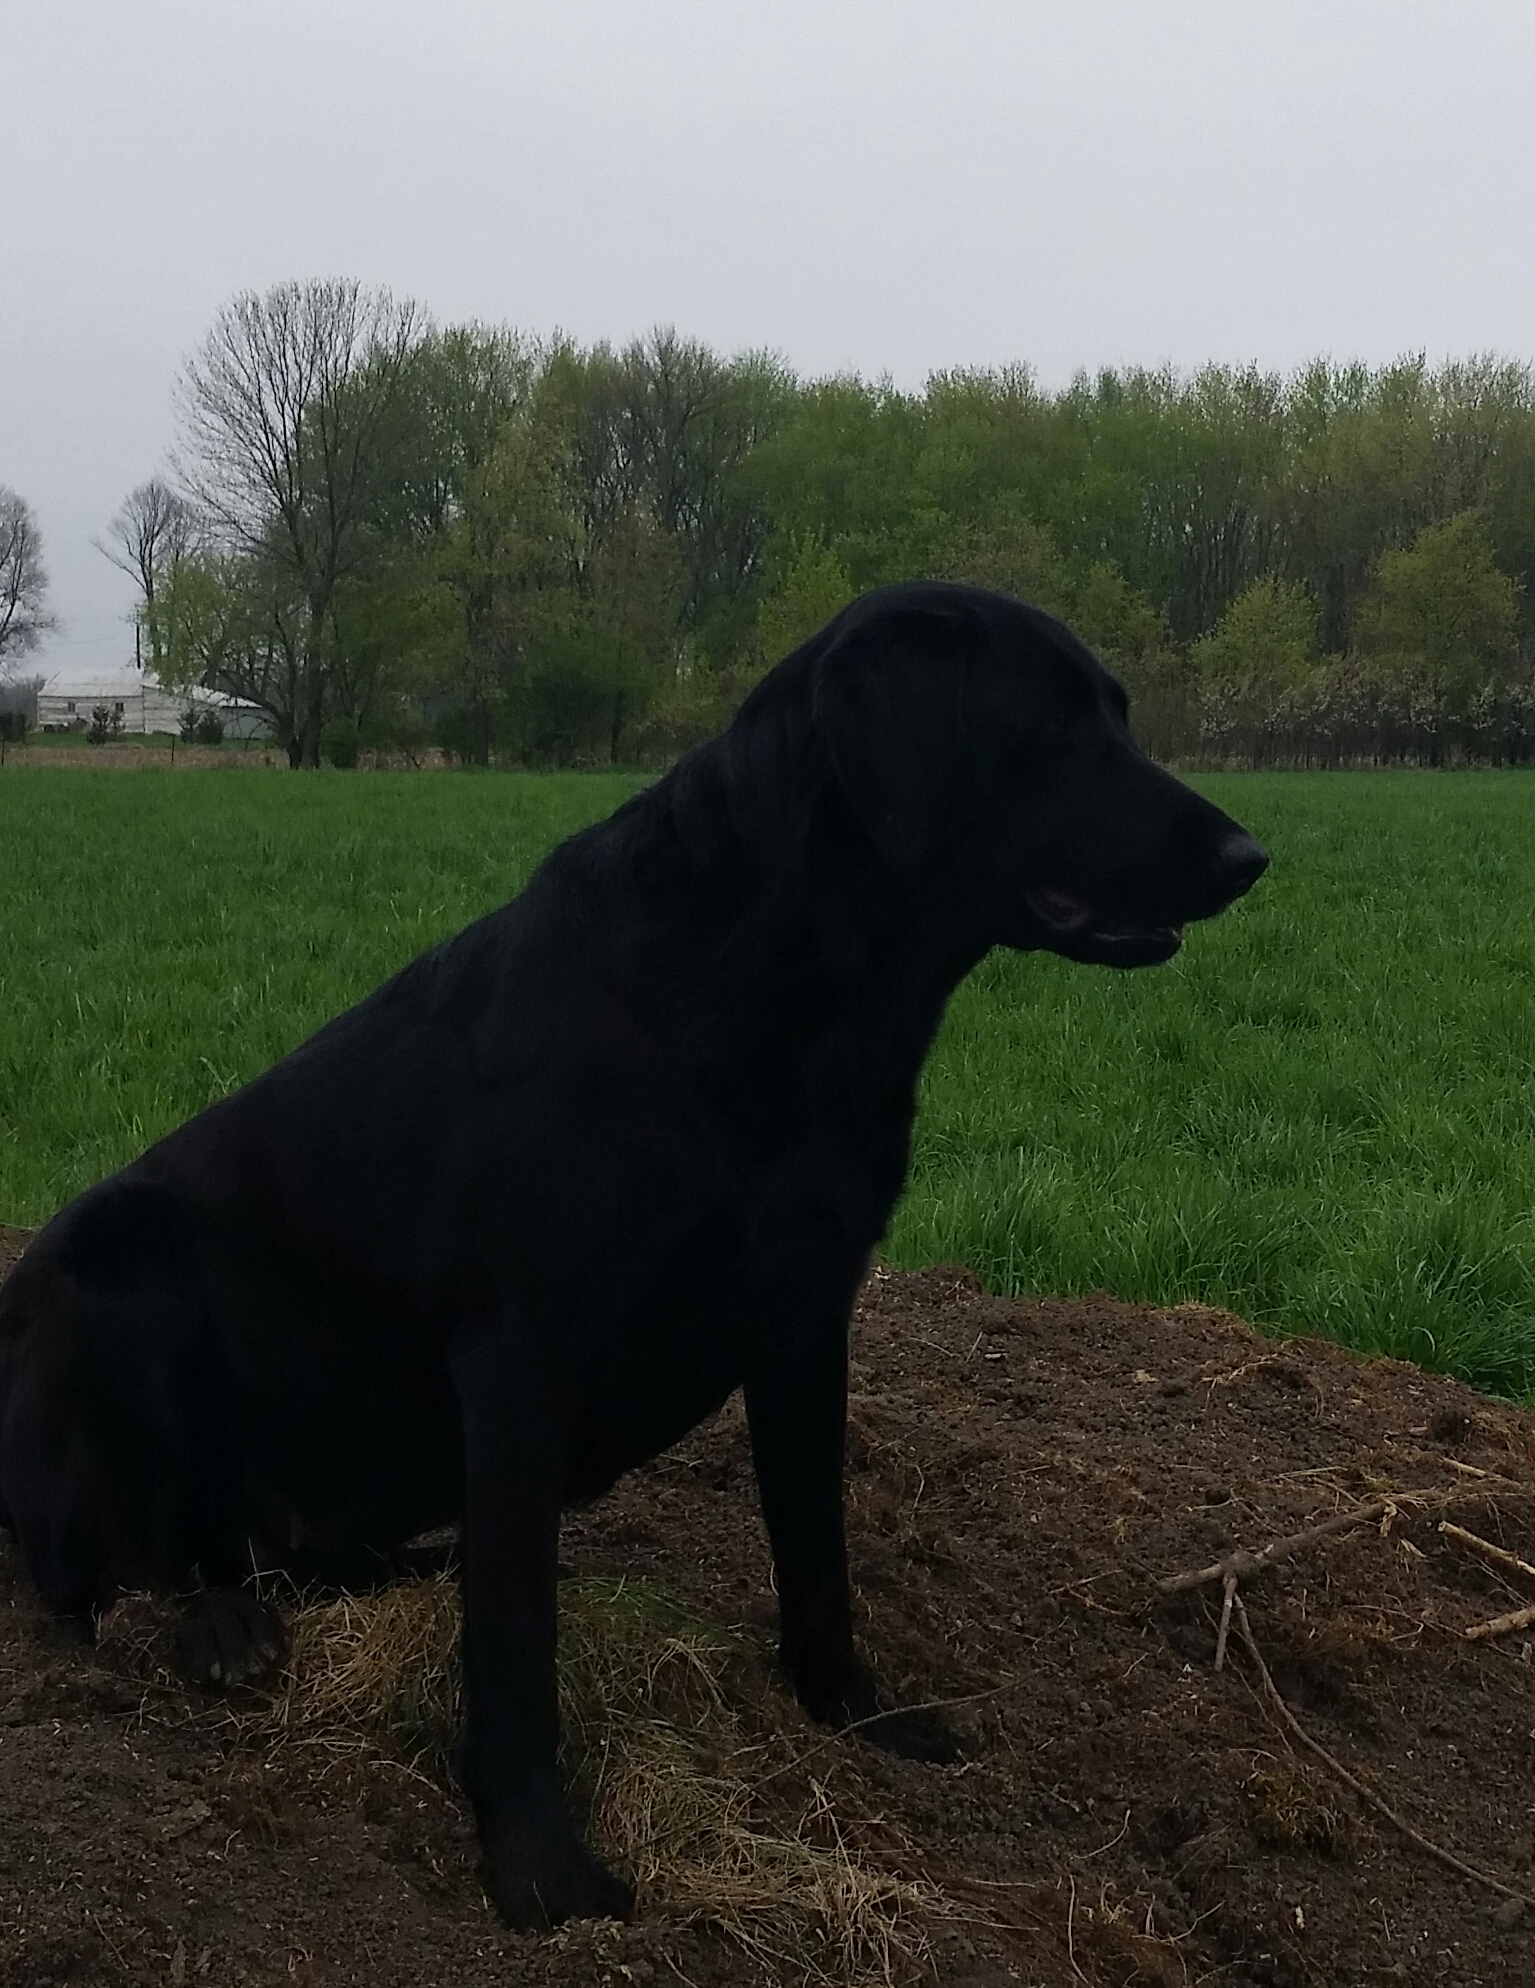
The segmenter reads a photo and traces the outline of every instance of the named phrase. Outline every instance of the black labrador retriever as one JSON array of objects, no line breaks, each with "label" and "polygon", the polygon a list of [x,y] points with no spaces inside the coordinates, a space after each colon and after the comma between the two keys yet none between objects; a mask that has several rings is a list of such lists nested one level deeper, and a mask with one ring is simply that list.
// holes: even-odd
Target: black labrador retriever
[{"label": "black labrador retriever", "polygon": [[349,1583],[386,1574],[420,1531],[461,1518],[466,1716],[461,1762],[498,1908],[516,1926],[626,1911],[630,1893],[579,1841],[557,1778],[556,1580],[561,1507],[594,1497],[743,1388],[780,1602],[782,1664],[811,1715],[912,1757],[949,1758],[950,1736],[934,1718],[882,1709],[853,1637],[842,1508],[847,1329],[853,1298],[904,1182],[918,1075],[952,989],[994,945],[1126,968],[1169,960],[1188,922],[1218,913],[1257,879],[1268,858],[1243,829],[1136,749],[1119,684],[1062,624],[1016,601],[968,587],[913,583],[862,597],[769,674],[726,730],[609,818],[556,848],[517,899],[429,952],[241,1091],[218,1102],[62,1211],[0,1290],[0,1503],[45,1602],[88,1627],[125,1588],[196,1588],[182,1648],[204,1677],[238,1682],[281,1656],[281,1621],[246,1585],[254,1567]]}]

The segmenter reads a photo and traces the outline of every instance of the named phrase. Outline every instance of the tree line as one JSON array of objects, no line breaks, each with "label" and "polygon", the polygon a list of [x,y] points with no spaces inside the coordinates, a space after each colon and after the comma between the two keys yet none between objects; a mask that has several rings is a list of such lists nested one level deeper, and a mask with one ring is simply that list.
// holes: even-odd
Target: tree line
[{"label": "tree line", "polygon": [[414,306],[343,280],[283,286],[234,299],[182,370],[177,467],[129,496],[103,546],[136,579],[141,660],[171,687],[213,687],[261,705],[297,765],[368,746],[414,756],[433,744],[468,762],[658,762],[721,722],[757,676],[865,587],[923,575],[1000,587],[1062,616],[1127,680],[1144,742],[1169,758],[1241,765],[1527,763],[1535,751],[1535,370],[1503,360],[1370,367],[1319,361],[1290,377],[1237,367],[1108,370],[1049,392],[1024,369],[936,374],[915,394],[852,376],[804,381],[767,353],[724,356],[664,329],[619,349],[477,325],[437,328]]}]

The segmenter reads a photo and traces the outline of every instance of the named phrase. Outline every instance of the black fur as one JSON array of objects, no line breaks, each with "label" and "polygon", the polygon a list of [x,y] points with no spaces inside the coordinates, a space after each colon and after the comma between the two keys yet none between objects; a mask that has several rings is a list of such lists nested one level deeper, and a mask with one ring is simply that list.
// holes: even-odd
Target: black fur
[{"label": "black fur", "polygon": [[418,1531],[462,1518],[467,1712],[462,1761],[498,1906],[517,1925],[626,1909],[629,1894],[579,1843],[557,1784],[554,1661],[558,1514],[670,1444],[742,1386],[780,1594],[783,1665],[809,1711],[903,1752],[942,1759],[952,1744],[934,1719],[884,1712],[852,1639],[841,1495],[847,1323],[854,1294],[903,1184],[918,1074],[953,987],[991,947],[1047,948],[1099,964],[1148,965],[1177,951],[1183,923],[1217,913],[1261,873],[1266,856],[1229,818],[1143,757],[1127,733],[1123,692],[1087,649],[1050,617],[993,594],[931,583],[867,595],[770,673],[728,729],[615,814],[554,850],[518,898],[428,953],[240,1092],[218,1102],[63,1210],[0,1291],[0,1491],[32,1577],[53,1609],[89,1624],[126,1584],[204,1585],[184,1643],[192,1666],[224,1679],[254,1675],[280,1654],[280,1628],[240,1590],[254,1563],[347,1582],[378,1575]]}]

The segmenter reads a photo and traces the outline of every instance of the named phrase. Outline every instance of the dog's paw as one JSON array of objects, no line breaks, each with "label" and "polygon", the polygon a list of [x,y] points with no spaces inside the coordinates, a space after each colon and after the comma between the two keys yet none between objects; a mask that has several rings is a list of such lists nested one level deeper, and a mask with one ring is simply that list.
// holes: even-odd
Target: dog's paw
[{"label": "dog's paw", "polygon": [[506,1924],[518,1930],[546,1930],[574,1918],[627,1919],[634,1905],[633,1889],[588,1852],[565,1817],[544,1826],[515,1826],[488,1833],[484,1840],[486,1889]]},{"label": "dog's paw", "polygon": [[860,1722],[854,1730],[857,1737],[896,1756],[928,1764],[947,1765],[959,1758],[962,1750],[958,1736],[947,1720],[932,1710],[892,1710]]},{"label": "dog's paw", "polygon": [[960,1756],[961,1748],[957,1735],[945,1719],[933,1710],[882,1709],[875,1682],[861,1662],[856,1661],[831,1677],[801,1669],[797,1676],[791,1673],[800,1702],[815,1720],[898,1756],[930,1764],[950,1764]]},{"label": "dog's paw", "polygon": [[185,1605],[173,1647],[176,1668],[188,1681],[205,1688],[223,1690],[267,1684],[275,1678],[288,1654],[288,1639],[280,1616],[274,1606],[241,1588],[211,1589],[191,1598]]}]

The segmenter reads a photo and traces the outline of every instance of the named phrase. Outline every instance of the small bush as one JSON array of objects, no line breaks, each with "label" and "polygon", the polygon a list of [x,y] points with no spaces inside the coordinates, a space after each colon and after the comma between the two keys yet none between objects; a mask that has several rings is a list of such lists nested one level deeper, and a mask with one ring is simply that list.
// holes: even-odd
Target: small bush
[{"label": "small bush", "polygon": [[18,710],[0,710],[0,741],[10,744],[25,745],[28,729],[28,719],[25,712]]},{"label": "small bush", "polygon": [[103,745],[121,738],[123,728],[123,717],[121,711],[102,703],[93,707],[91,718],[86,734],[87,742],[93,745]]},{"label": "small bush", "polygon": [[325,761],[332,767],[343,770],[355,769],[358,762],[360,738],[358,724],[354,718],[339,716],[331,719],[323,726],[320,737],[320,752]]},{"label": "small bush", "polygon": [[359,729],[359,745],[362,750],[376,754],[399,755],[412,765],[419,765],[432,744],[431,734],[419,708],[407,698],[384,699],[375,706]]},{"label": "small bush", "polygon": [[218,746],[224,741],[224,722],[215,710],[190,704],[181,715],[180,736],[184,743],[205,746]]},{"label": "small bush", "polygon": [[508,750],[514,731],[508,699],[499,695],[476,704],[455,702],[437,712],[430,726],[430,739],[451,761],[464,766],[489,764],[493,755],[499,758]]}]

